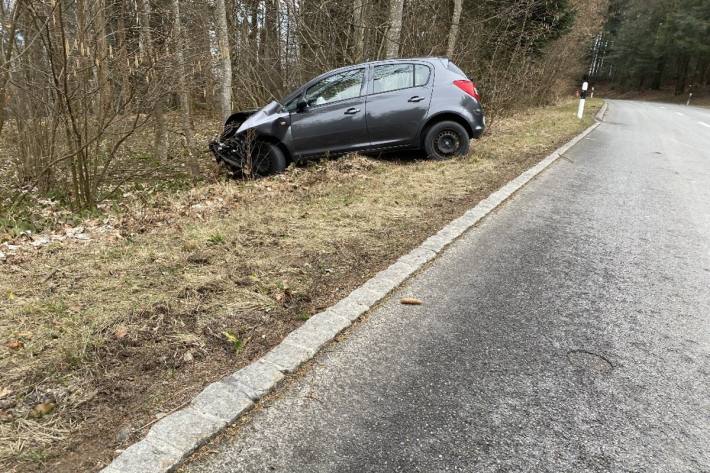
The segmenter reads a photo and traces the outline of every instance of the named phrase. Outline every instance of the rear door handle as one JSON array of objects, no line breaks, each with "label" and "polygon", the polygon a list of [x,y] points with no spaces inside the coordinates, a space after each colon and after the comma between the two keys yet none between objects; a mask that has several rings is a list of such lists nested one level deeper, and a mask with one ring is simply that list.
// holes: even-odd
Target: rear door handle
[{"label": "rear door handle", "polygon": [[352,115],[356,114],[360,112],[360,109],[353,107],[348,109],[345,112],[346,115]]},{"label": "rear door handle", "polygon": [[417,96],[413,96],[407,101],[412,102],[419,102],[425,100],[425,98],[423,97]]}]

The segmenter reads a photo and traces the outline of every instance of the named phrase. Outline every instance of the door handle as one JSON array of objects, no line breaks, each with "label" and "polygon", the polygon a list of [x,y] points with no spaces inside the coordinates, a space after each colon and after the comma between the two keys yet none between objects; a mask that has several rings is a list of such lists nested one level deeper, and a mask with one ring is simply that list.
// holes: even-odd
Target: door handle
[{"label": "door handle", "polygon": [[407,101],[412,102],[419,102],[425,100],[425,98],[423,97],[417,96],[413,96]]},{"label": "door handle", "polygon": [[348,109],[345,112],[346,115],[352,115],[356,114],[360,112],[360,109],[353,107]]}]

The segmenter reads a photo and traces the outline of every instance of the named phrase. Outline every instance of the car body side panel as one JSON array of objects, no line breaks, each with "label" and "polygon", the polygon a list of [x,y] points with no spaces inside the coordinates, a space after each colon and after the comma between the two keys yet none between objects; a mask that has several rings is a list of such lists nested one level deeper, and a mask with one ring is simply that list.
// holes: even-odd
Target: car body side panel
[{"label": "car body side panel", "polygon": [[367,149],[370,145],[365,119],[366,109],[366,99],[365,95],[370,77],[370,67],[357,66],[356,67],[342,68],[327,74],[322,75],[303,86],[298,94],[292,94],[293,98],[301,97],[309,87],[330,76],[357,69],[364,69],[364,74],[360,92],[360,96],[326,104],[308,107],[304,112],[291,112],[291,127],[293,155],[296,160],[304,159],[313,156],[328,154],[340,154]]},{"label": "car body side panel", "polygon": [[[364,96],[358,97],[310,108],[304,112],[291,114],[291,130],[296,159],[325,154],[339,154],[364,149],[370,145],[365,122],[366,101]],[[352,114],[345,113],[350,109],[358,111]]]},{"label": "car body side panel", "polygon": [[[416,145],[421,122],[427,117],[432,94],[432,87],[413,87],[371,95],[367,99],[367,124],[372,148],[407,146]],[[409,100],[421,100],[415,102]]]}]

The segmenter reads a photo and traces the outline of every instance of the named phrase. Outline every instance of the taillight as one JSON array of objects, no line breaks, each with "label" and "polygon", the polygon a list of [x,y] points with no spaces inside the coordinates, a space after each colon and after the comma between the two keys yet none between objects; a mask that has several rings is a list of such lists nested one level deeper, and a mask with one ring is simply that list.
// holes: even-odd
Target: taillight
[{"label": "taillight", "polygon": [[455,80],[453,84],[474,98],[478,101],[480,101],[480,95],[477,88],[476,84],[469,80]]}]

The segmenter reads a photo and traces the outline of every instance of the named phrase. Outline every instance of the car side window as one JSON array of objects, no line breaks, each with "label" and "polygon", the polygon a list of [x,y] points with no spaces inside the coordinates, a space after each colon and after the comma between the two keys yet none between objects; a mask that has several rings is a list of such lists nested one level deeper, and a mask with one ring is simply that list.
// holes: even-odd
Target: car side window
[{"label": "car side window", "polygon": [[381,93],[401,89],[413,87],[413,74],[414,64],[387,64],[385,65],[379,65],[374,67],[373,89],[373,93]]},{"label": "car side window", "polygon": [[310,87],[306,91],[304,99],[311,106],[323,105],[334,102],[357,97],[361,95],[361,89],[365,74],[365,68],[359,69],[351,70],[329,76]]},{"label": "car side window", "polygon": [[414,87],[425,86],[429,81],[431,72],[429,67],[425,65],[403,64],[387,64],[374,66],[373,93],[379,93]]},{"label": "car side window", "polygon": [[418,87],[419,86],[424,86],[428,84],[431,72],[429,67],[425,65],[421,65],[417,64],[414,71],[414,85]]}]

